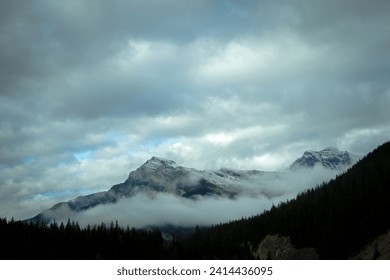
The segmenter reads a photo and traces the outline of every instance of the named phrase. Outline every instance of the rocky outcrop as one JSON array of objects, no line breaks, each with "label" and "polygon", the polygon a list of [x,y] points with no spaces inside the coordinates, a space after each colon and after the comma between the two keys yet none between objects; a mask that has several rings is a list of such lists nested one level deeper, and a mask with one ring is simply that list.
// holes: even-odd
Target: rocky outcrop
[{"label": "rocky outcrop", "polygon": [[390,229],[387,233],[380,236],[373,241],[369,244],[359,253],[350,259],[361,260],[389,260],[390,258]]},{"label": "rocky outcrop", "polygon": [[256,250],[253,253],[254,257],[263,260],[311,260],[318,259],[318,255],[313,248],[296,249],[291,243],[290,238],[288,237],[276,235],[267,235],[260,243]]}]

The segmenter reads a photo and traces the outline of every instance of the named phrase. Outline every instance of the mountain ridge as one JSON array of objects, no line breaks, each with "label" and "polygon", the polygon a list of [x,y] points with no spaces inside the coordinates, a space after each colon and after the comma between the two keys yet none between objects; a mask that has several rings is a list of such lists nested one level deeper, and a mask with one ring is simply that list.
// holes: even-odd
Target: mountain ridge
[{"label": "mountain ridge", "polygon": [[[251,196],[261,195],[271,198],[282,194],[267,187],[267,182],[271,180],[277,180],[283,177],[287,173],[252,170],[238,170],[226,168],[221,168],[217,170],[199,170],[178,165],[175,161],[159,157],[153,156],[138,168],[130,172],[126,180],[122,183],[113,185],[109,190],[75,198],[66,202],[61,202],[31,218],[25,221],[49,223],[53,220],[65,219],[76,212],[81,212],[100,205],[116,203],[123,198],[133,197],[141,193],[151,196],[161,193],[166,193],[181,197],[188,199],[196,199],[200,197],[209,196],[226,197],[232,199],[244,193]],[[328,162],[317,160],[317,162],[327,168],[340,170],[354,163],[353,158],[349,157],[343,161],[343,157],[351,155],[347,152],[341,152],[334,148],[328,148],[318,152],[305,152],[301,159],[312,158],[304,155],[316,153],[325,158],[322,154],[326,154],[333,160],[332,165]],[[304,160],[297,159],[291,166],[298,163],[302,165],[300,168],[290,168],[290,172],[314,167],[314,165],[304,164]]]}]

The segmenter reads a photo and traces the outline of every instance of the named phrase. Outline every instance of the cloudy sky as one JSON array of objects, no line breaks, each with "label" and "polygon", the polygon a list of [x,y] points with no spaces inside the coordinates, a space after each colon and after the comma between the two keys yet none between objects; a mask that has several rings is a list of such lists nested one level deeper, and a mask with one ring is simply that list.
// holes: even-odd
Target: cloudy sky
[{"label": "cloudy sky", "polygon": [[225,167],[241,169],[277,170],[285,168],[306,150],[316,150],[331,146],[357,154],[363,155],[390,138],[390,2],[386,0],[324,1],[320,0],[242,1],[193,0],[99,1],[0,1],[0,217],[27,218],[61,200],[67,200],[79,195],[104,190],[125,180],[130,172],[154,155],[172,159],[181,165],[202,169]]}]

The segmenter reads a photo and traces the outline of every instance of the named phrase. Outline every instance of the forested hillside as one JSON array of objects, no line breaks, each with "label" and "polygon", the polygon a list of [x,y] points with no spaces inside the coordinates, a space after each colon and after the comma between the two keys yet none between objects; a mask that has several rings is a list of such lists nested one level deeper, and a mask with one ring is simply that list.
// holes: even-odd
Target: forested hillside
[{"label": "forested hillside", "polygon": [[195,253],[197,258],[245,258],[250,257],[250,253],[266,235],[277,234],[289,237],[296,248],[314,248],[322,259],[346,259],[352,256],[376,237],[390,229],[390,143],[385,143],[369,154],[345,173],[330,181],[307,191],[299,195],[294,199],[283,203],[260,215],[247,219],[213,227],[209,230],[192,237],[189,247],[183,249],[183,257],[190,257]]}]

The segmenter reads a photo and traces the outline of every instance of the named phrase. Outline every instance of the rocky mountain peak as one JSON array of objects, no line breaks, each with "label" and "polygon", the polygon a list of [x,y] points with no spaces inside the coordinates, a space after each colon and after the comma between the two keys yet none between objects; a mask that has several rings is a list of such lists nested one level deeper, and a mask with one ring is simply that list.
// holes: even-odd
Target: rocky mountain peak
[{"label": "rocky mountain peak", "polygon": [[159,157],[157,157],[153,156],[153,157],[144,163],[140,168],[149,170],[151,171],[156,170],[162,168],[176,168],[177,166],[177,165],[175,161]]},{"label": "rocky mountain peak", "polygon": [[294,162],[290,167],[291,170],[295,170],[305,168],[311,168],[317,165],[319,165],[329,169],[334,169],[341,170],[353,164],[358,160],[358,156],[352,154],[346,151],[341,151],[334,147],[329,147],[319,151],[305,151],[303,155]]}]

